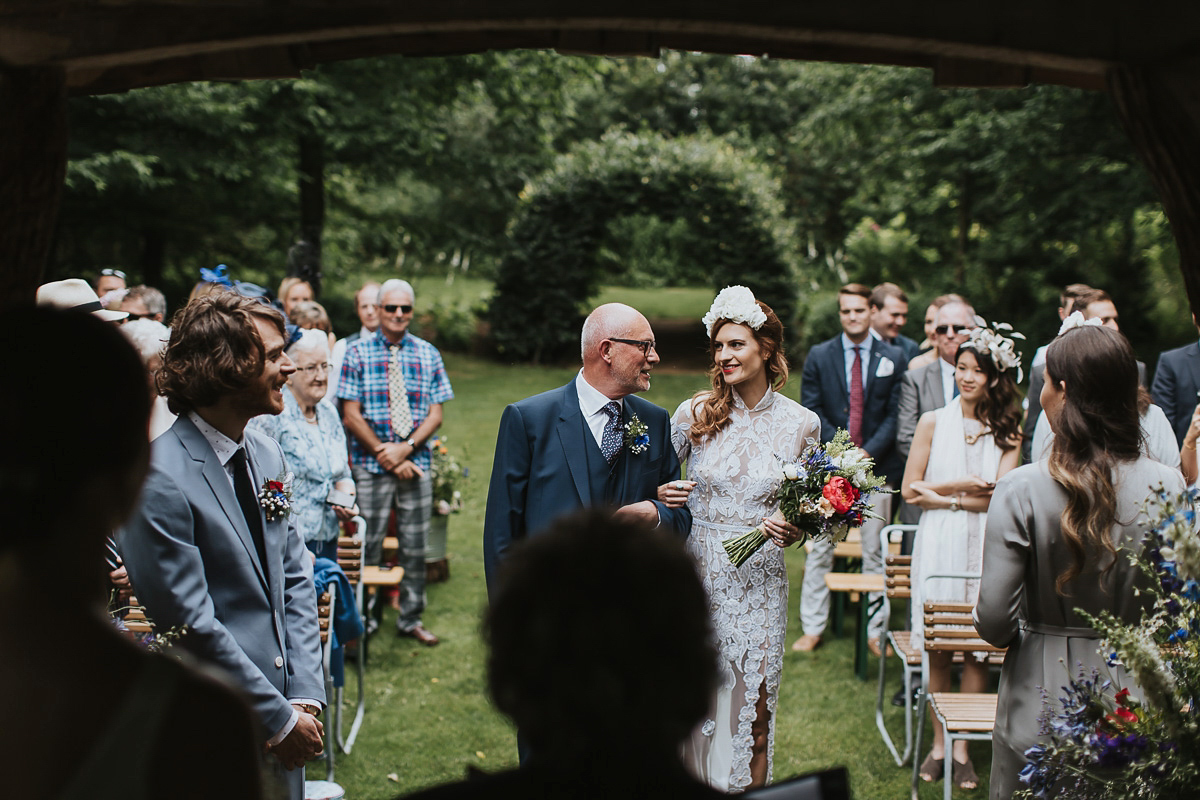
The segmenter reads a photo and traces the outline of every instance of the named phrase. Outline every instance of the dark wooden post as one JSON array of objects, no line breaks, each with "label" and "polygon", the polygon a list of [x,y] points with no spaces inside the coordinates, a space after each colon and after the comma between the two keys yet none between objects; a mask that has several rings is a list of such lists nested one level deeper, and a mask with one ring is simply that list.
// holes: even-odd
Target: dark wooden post
[{"label": "dark wooden post", "polygon": [[66,94],[64,71],[58,68],[0,70],[0,106],[6,118],[0,124],[0,306],[18,303],[32,303],[46,265],[63,185],[67,156]]},{"label": "dark wooden post", "polygon": [[1192,61],[1184,64],[1116,67],[1109,74],[1109,85],[1122,124],[1145,162],[1171,225],[1180,253],[1180,266],[1192,311],[1200,318],[1200,62]]}]

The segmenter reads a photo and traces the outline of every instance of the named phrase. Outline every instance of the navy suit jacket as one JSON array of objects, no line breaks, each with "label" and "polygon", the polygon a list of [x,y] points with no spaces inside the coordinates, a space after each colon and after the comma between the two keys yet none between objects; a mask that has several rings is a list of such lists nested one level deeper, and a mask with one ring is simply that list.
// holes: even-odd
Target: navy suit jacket
[{"label": "navy suit jacket", "polygon": [[[864,402],[862,427],[863,447],[875,461],[877,470],[885,475],[894,484],[901,479],[904,464],[895,449],[899,388],[907,364],[900,349],[875,338],[872,344],[868,375],[864,388]],[[821,437],[823,442],[831,441],[838,428],[848,428],[849,394],[841,335],[814,346],[809,352],[802,373],[801,404],[816,413],[821,423]],[[882,365],[885,358],[892,362],[891,374],[879,375],[887,370]]]},{"label": "navy suit jacket", "polygon": [[1200,347],[1195,341],[1182,347],[1166,351],[1160,355],[1155,373],[1151,392],[1155,403],[1163,409],[1181,446],[1195,408],[1200,400]]},{"label": "navy suit jacket", "polygon": [[[312,563],[292,518],[262,519],[267,564],[264,569],[227,473],[204,436],[185,415],[152,444],[151,465],[138,508],[119,535],[120,549],[139,600],[160,630],[186,624],[189,628],[178,644],[203,661],[213,663],[227,671],[247,694],[259,719],[264,741],[281,729],[293,713],[289,698],[325,699]],[[256,487],[286,472],[282,452],[275,440],[247,429],[243,440]]]},{"label": "navy suit jacket", "polygon": [[[591,436],[580,409],[575,379],[565,386],[507,405],[500,423],[484,523],[484,559],[489,594],[494,590],[499,566],[507,550],[515,542],[543,531],[557,518],[590,505],[592,496],[584,436]],[[670,442],[670,417],[664,409],[631,394],[623,399],[623,418],[626,423],[634,413],[647,426],[651,446],[640,454],[625,451],[617,484],[616,506],[652,499],[658,508],[661,524],[670,527],[685,538],[691,530],[691,514],[687,508],[671,509],[656,500],[658,485],[680,477],[680,463]]]}]

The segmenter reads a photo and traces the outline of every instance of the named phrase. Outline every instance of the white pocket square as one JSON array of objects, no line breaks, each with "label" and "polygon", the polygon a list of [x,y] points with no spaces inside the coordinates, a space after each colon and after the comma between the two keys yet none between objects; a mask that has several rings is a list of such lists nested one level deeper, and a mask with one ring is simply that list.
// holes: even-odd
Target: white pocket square
[{"label": "white pocket square", "polygon": [[895,366],[893,361],[886,357],[882,357],[876,369],[875,377],[880,378],[887,377],[893,375],[895,370]]}]

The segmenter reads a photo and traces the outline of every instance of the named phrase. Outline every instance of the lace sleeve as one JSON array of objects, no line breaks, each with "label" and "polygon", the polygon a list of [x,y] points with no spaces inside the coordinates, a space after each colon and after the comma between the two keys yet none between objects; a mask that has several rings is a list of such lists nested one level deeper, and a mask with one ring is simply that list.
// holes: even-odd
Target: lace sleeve
[{"label": "lace sleeve", "polygon": [[692,410],[693,398],[688,398],[678,406],[671,420],[671,444],[674,449],[681,464],[685,465],[691,450],[691,441],[689,434],[692,422]]}]

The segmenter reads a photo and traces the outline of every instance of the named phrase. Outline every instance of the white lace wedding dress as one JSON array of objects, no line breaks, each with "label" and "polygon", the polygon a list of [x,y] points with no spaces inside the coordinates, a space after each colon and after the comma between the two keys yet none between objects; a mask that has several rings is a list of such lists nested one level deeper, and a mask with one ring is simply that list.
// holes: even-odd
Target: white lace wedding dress
[{"label": "white lace wedding dress", "polygon": [[694,399],[681,404],[672,418],[672,442],[691,480],[698,481],[687,502],[694,521],[686,546],[695,559],[707,593],[720,650],[721,682],[708,716],[685,746],[685,761],[698,778],[723,791],[741,792],[750,784],[751,732],[761,686],[765,683],[770,720],[768,748],[768,782],[772,765],[776,708],[786,634],[788,583],[783,550],[768,542],[740,568],[734,568],[721,542],[756,526],[776,509],[774,494],[782,478],[780,459],[793,460],[803,451],[808,439],[819,440],[820,428],[816,414],[770,389],[754,409],[748,409],[735,391],[730,423],[715,435],[696,444],[689,439]]}]

